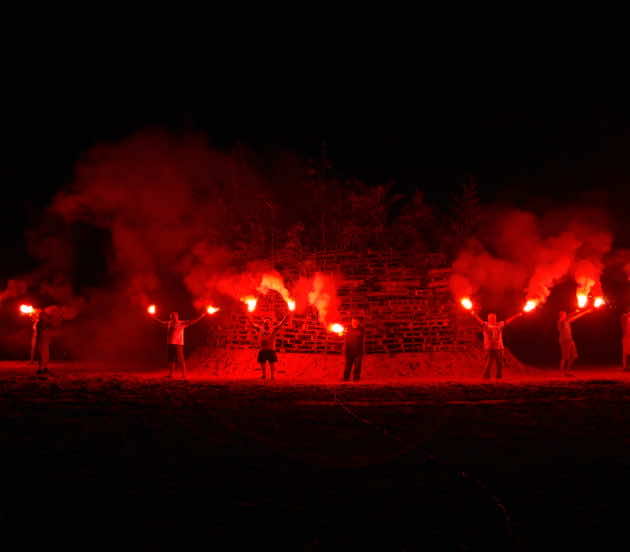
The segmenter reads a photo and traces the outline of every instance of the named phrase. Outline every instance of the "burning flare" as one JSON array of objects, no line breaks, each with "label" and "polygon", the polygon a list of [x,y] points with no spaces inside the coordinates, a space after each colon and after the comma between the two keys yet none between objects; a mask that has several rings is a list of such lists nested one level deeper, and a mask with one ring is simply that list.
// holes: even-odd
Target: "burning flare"
[{"label": "burning flare", "polygon": [[220,308],[216,307],[210,305],[210,306],[207,307],[207,313],[211,315],[214,314],[220,310]]},{"label": "burning flare", "polygon": [[252,312],[255,311],[257,304],[257,298],[256,298],[252,296],[248,296],[241,298],[241,301],[245,303],[247,306],[248,312]]},{"label": "burning flare", "polygon": [[461,305],[467,310],[472,310],[473,306],[473,303],[470,298],[466,297],[465,297],[460,300]]},{"label": "burning flare", "polygon": [[605,301],[603,297],[596,297],[594,301],[594,307],[598,308],[604,305],[605,303]]},{"label": "burning flare", "polygon": [[21,304],[23,305],[20,305],[19,309],[21,313],[26,315],[30,315],[34,314],[35,310],[33,306],[31,305]]},{"label": "burning flare", "polygon": [[530,312],[536,308],[538,304],[538,301],[534,300],[528,300],[523,308],[524,313],[525,312]]},{"label": "burning flare", "polygon": [[156,314],[156,306],[154,303],[147,308],[147,312],[152,315]]},{"label": "burning flare", "polygon": [[339,335],[343,334],[345,330],[344,326],[338,323],[334,323],[329,326],[329,331],[330,331]]},{"label": "burning flare", "polygon": [[588,301],[588,297],[586,294],[582,293],[577,293],[577,300],[578,306],[579,308],[583,308],[587,305]]},{"label": "burning flare", "polygon": [[295,300],[291,299],[290,298],[287,302],[288,309],[291,311],[295,311],[296,307],[296,303]]}]

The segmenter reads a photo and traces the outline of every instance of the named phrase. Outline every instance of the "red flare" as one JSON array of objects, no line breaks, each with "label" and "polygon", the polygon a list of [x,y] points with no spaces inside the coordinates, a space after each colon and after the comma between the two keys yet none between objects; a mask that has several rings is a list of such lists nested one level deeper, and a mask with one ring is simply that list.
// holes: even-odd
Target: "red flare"
[{"label": "red flare", "polygon": [[329,326],[329,331],[330,331],[339,335],[343,334],[345,330],[344,326],[338,323],[334,323]]},{"label": "red flare", "polygon": [[473,306],[473,303],[470,298],[466,297],[465,297],[460,300],[461,305],[467,310],[472,310]]},{"label": "red flare", "polygon": [[588,301],[588,297],[587,295],[582,293],[578,293],[577,296],[577,300],[578,306],[579,308],[583,308],[587,305]]},{"label": "red flare", "polygon": [[154,303],[147,308],[147,312],[151,315],[157,314],[156,313],[156,306]]},{"label": "red flare", "polygon": [[605,303],[605,301],[603,297],[596,297],[594,301],[594,307],[598,308],[604,305]]},{"label": "red flare", "polygon": [[524,313],[525,312],[530,312],[536,308],[538,304],[539,303],[535,300],[528,300],[523,308]]},{"label": "red flare", "polygon": [[220,310],[221,309],[213,306],[208,306],[207,309],[207,313],[211,315],[214,314]]},{"label": "red flare", "polygon": [[22,304],[19,308],[20,312],[25,315],[30,315],[34,314],[35,310],[33,306],[31,305]]},{"label": "red flare", "polygon": [[241,301],[245,303],[247,306],[249,312],[254,312],[257,306],[257,298],[256,298],[252,296],[247,296],[242,298],[241,297]]},{"label": "red flare", "polygon": [[288,309],[291,311],[295,311],[296,307],[296,303],[295,300],[291,299],[290,298],[287,302]]}]

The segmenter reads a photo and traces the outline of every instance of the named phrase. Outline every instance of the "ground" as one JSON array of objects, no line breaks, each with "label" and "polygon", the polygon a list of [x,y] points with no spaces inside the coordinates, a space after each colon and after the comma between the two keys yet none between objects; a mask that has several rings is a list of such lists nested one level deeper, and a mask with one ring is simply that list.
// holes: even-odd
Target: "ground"
[{"label": "ground", "polygon": [[0,444],[5,476],[0,512],[3,535],[74,548],[90,543],[162,547],[202,542],[209,548],[226,539],[231,550],[272,547],[278,550],[558,550],[590,548],[608,549],[625,538],[626,497],[630,496],[630,378],[615,367],[580,367],[573,379],[561,378],[553,370],[541,370],[528,377],[497,382],[411,380],[367,381],[356,384],[248,380],[226,381],[195,374],[187,381],[166,381],[162,373],[103,365],[53,364],[54,378],[36,379],[32,365],[0,363]]}]

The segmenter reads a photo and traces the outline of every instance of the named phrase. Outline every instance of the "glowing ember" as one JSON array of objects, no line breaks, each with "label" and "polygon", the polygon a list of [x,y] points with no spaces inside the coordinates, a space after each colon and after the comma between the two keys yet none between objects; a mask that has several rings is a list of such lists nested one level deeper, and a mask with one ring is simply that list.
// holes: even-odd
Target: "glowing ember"
[{"label": "glowing ember", "polygon": [[460,302],[463,307],[468,310],[470,310],[473,308],[473,304],[470,298],[466,297],[463,297]]},{"label": "glowing ember", "polygon": [[580,308],[584,308],[587,304],[588,300],[588,296],[584,294],[578,292],[577,297],[578,307]]},{"label": "glowing ember", "polygon": [[34,313],[35,311],[34,307],[31,305],[22,304],[19,309],[22,314],[29,315]]},{"label": "glowing ember", "polygon": [[220,309],[216,307],[212,306],[208,306],[207,309],[207,313],[211,315],[219,311]]},{"label": "glowing ember", "polygon": [[152,315],[154,315],[156,312],[156,306],[154,303],[147,308],[147,312]]},{"label": "glowing ember", "polygon": [[596,297],[594,301],[594,305],[597,309],[605,304],[605,301],[603,297]]},{"label": "glowing ember", "polygon": [[247,306],[249,312],[253,312],[256,308],[257,304],[257,299],[252,296],[248,296],[241,299]]},{"label": "glowing ember", "polygon": [[295,300],[291,299],[290,298],[287,302],[288,308],[290,311],[295,311],[296,305],[296,304]]},{"label": "glowing ember", "polygon": [[334,323],[329,326],[329,331],[330,331],[339,335],[342,335],[345,330],[344,326],[338,323]]},{"label": "glowing ember", "polygon": [[528,300],[523,308],[524,313],[525,312],[530,312],[536,308],[538,303],[537,301],[533,300]]}]

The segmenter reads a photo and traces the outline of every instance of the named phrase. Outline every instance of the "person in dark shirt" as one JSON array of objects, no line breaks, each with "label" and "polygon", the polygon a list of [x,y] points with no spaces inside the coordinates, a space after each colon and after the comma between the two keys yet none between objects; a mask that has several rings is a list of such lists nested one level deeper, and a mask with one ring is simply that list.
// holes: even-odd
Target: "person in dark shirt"
[{"label": "person in dark shirt", "polygon": [[257,361],[261,367],[262,373],[261,379],[266,379],[266,364],[269,363],[270,375],[270,379],[274,381],[275,375],[275,366],[278,360],[277,354],[275,350],[275,343],[277,335],[287,318],[287,313],[279,323],[273,324],[270,318],[265,318],[262,324],[255,323],[249,315],[247,319],[259,334],[259,351],[257,357]]},{"label": "person in dark shirt", "polygon": [[38,368],[36,373],[40,375],[52,375],[48,369],[48,364],[50,356],[49,350],[51,337],[52,326],[52,322],[49,316],[46,312],[40,312],[34,325],[35,341],[35,347],[38,359]]},{"label": "person in dark shirt", "polygon": [[362,364],[365,346],[365,334],[364,330],[360,325],[360,321],[356,318],[352,318],[351,323],[351,327],[346,331],[344,345],[345,367],[343,377],[343,381],[349,381],[351,376],[354,381],[360,380]]}]

